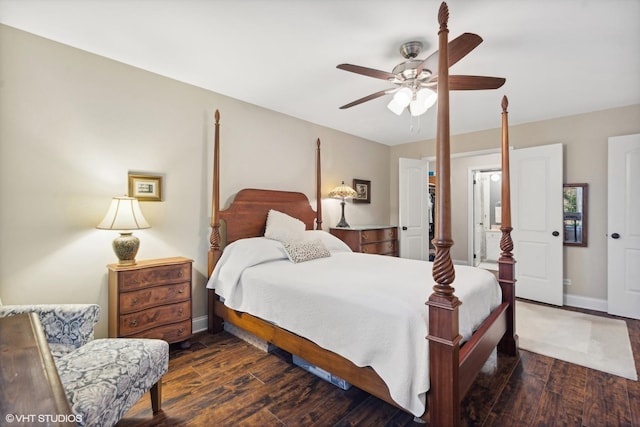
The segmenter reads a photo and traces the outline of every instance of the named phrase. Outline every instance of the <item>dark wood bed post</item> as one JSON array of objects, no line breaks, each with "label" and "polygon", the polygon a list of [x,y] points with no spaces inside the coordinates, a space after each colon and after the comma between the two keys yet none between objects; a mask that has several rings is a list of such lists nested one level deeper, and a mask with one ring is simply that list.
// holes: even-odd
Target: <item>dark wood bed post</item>
[{"label": "dark wood bed post", "polygon": [[510,183],[508,120],[508,97],[502,96],[502,157],[501,218],[501,227],[502,235],[500,243],[501,255],[498,262],[499,266],[498,280],[502,290],[502,301],[510,303],[507,312],[507,330],[498,346],[499,352],[512,356],[517,355],[518,339],[514,326],[515,322],[515,260],[512,253],[513,248],[511,220]]},{"label": "dark wood bed post", "polygon": [[316,230],[322,230],[322,210],[321,187],[321,157],[320,140],[318,137],[316,143],[317,144],[316,159]]},{"label": "dark wood bed post", "polygon": [[439,26],[438,105],[438,114],[436,144],[436,235],[433,241],[436,251],[433,267],[433,277],[436,284],[433,288],[433,292],[426,303],[429,307],[429,367],[430,375],[429,412],[430,426],[460,426],[459,355],[461,337],[459,333],[458,308],[461,303],[454,293],[454,289],[451,285],[455,279],[455,272],[449,250],[453,246],[451,222],[449,98],[448,69],[448,30],[447,26],[449,15],[447,4],[443,2],[440,7],[438,16]]},{"label": "dark wood bed post", "polygon": [[[214,152],[212,192],[211,230],[210,239],[210,248],[208,254],[208,273],[207,277],[211,276],[214,267],[222,253],[221,246],[220,227],[219,210],[220,206],[219,197],[220,190],[219,181],[219,174],[220,170],[219,163],[219,151],[220,153],[219,141],[220,113],[217,109],[214,114],[215,122]],[[223,327],[223,323],[222,318],[212,315],[215,301],[215,290],[207,289],[207,295],[209,308],[208,323],[208,333],[214,333],[222,331]]]}]

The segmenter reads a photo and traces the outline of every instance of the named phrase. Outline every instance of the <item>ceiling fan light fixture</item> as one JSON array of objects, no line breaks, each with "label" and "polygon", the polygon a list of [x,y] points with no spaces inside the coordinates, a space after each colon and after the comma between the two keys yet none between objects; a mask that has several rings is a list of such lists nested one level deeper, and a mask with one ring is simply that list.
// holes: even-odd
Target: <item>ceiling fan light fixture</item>
[{"label": "ceiling fan light fixture", "polygon": [[423,114],[432,106],[433,106],[437,99],[437,94],[432,90],[428,88],[424,88],[419,90],[416,94],[415,99],[410,103],[409,108],[412,116],[418,116]]},{"label": "ceiling fan light fixture", "polygon": [[403,108],[408,106],[412,100],[413,96],[413,91],[407,87],[403,87],[394,94],[393,100],[399,105]]},{"label": "ceiling fan light fixture", "polygon": [[426,106],[427,109],[433,106],[437,100],[437,93],[433,90],[429,88],[421,88],[417,94],[417,98],[422,100]]},{"label": "ceiling fan light fixture", "polygon": [[405,107],[401,105],[396,102],[395,97],[392,97],[392,98],[388,105],[387,104],[388,109],[392,111],[395,114],[399,116],[401,115],[405,108]]}]

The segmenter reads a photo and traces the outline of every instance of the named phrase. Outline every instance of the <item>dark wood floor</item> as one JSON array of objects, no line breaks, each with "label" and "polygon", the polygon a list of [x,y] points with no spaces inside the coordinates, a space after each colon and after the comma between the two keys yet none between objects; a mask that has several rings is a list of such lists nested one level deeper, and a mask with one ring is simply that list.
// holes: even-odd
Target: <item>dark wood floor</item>
[{"label": "dark wood floor", "polygon": [[[172,348],[169,371],[163,379],[163,411],[153,416],[148,395],[144,396],[117,426],[355,426],[419,426],[411,416],[353,387],[344,391],[293,365],[286,353],[267,354],[227,333],[213,335],[203,334],[196,336],[190,349]],[[498,370],[494,375],[480,375],[463,403],[463,420],[466,425],[475,426],[640,426],[640,383],[522,350],[519,358],[500,358]],[[627,320],[637,369],[640,373],[640,321]]]}]

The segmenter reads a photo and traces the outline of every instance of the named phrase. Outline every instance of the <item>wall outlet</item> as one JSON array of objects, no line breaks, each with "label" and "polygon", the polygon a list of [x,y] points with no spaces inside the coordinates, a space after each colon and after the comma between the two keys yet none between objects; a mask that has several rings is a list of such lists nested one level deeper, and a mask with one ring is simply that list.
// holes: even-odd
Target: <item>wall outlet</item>
[{"label": "wall outlet", "polygon": [[572,282],[571,279],[566,278],[564,279],[563,280],[563,285],[566,286],[571,286]]}]

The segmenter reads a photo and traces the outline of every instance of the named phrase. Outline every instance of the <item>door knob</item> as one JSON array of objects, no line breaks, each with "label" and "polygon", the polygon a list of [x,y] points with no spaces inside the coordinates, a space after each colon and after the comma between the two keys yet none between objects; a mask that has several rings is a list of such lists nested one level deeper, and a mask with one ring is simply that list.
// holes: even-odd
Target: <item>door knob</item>
[{"label": "door knob", "polygon": [[405,231],[408,229],[406,226],[402,226],[402,230]]},{"label": "door knob", "polygon": [[560,233],[558,231],[554,231],[553,230],[552,235],[556,237],[559,236]]},{"label": "door knob", "polygon": [[620,238],[620,234],[616,233],[614,233],[610,236],[614,239],[616,239]]}]

